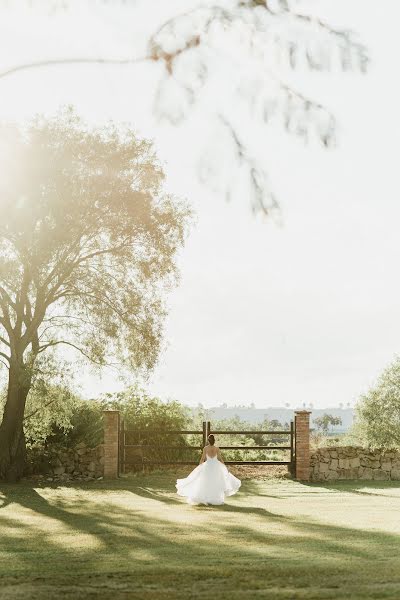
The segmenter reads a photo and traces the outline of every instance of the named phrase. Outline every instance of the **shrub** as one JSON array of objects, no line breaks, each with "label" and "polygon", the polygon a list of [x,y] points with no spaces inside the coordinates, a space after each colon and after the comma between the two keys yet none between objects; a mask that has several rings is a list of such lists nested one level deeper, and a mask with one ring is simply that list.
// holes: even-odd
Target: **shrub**
[{"label": "shrub", "polygon": [[[165,433],[166,430],[181,430],[193,427],[191,416],[189,409],[178,402],[173,400],[166,402],[151,396],[138,387],[132,387],[122,392],[114,394],[106,394],[101,400],[103,408],[120,410],[125,432],[125,442],[132,447],[126,448],[126,458],[128,463],[139,467],[153,461],[182,461],[199,460],[199,449],[192,449],[187,447],[193,443],[201,445],[200,435],[194,442],[189,436],[176,434],[170,435]],[[146,447],[153,444],[157,447]]]}]

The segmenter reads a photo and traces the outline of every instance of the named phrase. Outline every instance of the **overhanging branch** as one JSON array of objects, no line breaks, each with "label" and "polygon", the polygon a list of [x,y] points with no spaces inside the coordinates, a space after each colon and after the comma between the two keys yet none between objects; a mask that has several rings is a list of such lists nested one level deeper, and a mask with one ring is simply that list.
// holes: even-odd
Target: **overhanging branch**
[{"label": "overhanging branch", "polygon": [[119,59],[81,57],[83,58],[65,58],[35,61],[15,66],[4,71],[0,72],[0,79],[2,79],[22,71],[26,71],[48,67],[57,66],[61,66],[78,64],[87,65],[131,65],[140,63],[151,59],[150,55],[146,57]]},{"label": "overhanging branch", "polygon": [[[55,66],[82,65],[134,65],[149,61],[162,61],[171,75],[173,62],[178,56],[190,49],[200,45],[201,41],[201,34],[197,31],[183,41],[181,46],[172,51],[168,51],[155,40],[164,32],[168,31],[173,34],[174,26],[182,19],[194,17],[198,9],[194,9],[178,14],[164,22],[150,37],[148,54],[133,58],[82,57],[70,57],[38,60],[14,66],[0,72],[0,80],[20,72]],[[350,48],[354,48],[367,63],[368,59],[365,46],[353,39],[351,31],[344,29],[337,29],[322,20],[310,15],[298,13],[291,9],[286,2],[281,2],[278,10],[272,10],[267,1],[254,0],[254,3],[244,1],[238,2],[237,9],[251,10],[263,6],[272,19],[288,18],[294,22],[317,27],[328,35],[334,37],[341,43]],[[247,23],[245,13],[241,14],[234,10],[230,11],[219,6],[209,6],[209,14],[203,24],[203,33],[207,33],[213,21],[231,22],[238,18]]]}]

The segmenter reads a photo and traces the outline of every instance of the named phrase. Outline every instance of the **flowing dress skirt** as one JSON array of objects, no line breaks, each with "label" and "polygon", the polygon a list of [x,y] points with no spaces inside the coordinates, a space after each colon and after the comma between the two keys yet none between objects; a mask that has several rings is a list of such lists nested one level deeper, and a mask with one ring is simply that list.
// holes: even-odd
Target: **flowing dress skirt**
[{"label": "flowing dress skirt", "polygon": [[241,485],[241,481],[229,472],[226,466],[215,457],[213,458],[207,457],[206,461],[196,467],[186,478],[177,480],[176,486],[178,495],[185,497],[190,504],[202,504],[223,505],[225,497],[235,494],[239,489]]}]

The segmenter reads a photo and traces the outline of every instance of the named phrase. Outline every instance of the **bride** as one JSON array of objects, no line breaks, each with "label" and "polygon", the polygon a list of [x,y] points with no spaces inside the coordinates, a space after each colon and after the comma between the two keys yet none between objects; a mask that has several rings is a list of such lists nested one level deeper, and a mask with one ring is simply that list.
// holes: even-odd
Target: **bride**
[{"label": "bride", "polygon": [[222,505],[226,496],[230,496],[236,493],[239,489],[241,485],[241,481],[229,472],[223,461],[219,448],[215,446],[215,438],[213,434],[208,435],[208,445],[204,447],[199,465],[186,478],[177,480],[176,486],[178,495],[185,497],[190,504],[203,504]]}]

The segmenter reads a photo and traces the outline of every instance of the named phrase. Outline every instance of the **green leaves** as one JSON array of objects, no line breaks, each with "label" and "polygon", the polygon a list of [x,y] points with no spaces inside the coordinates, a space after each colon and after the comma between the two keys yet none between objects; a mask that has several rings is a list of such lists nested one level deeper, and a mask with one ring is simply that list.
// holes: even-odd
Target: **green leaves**
[{"label": "green leaves", "polygon": [[330,426],[341,425],[342,421],[341,417],[336,417],[325,412],[322,416],[315,418],[313,422],[316,427],[325,434],[327,434]]},{"label": "green leaves", "polygon": [[400,358],[396,357],[392,363],[386,368],[378,379],[375,385],[365,394],[361,396],[356,408],[356,421],[353,434],[364,444],[373,447],[380,447],[391,448],[400,446]]}]

